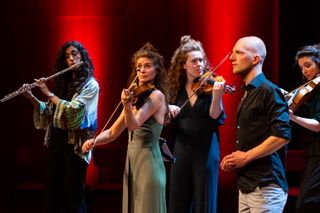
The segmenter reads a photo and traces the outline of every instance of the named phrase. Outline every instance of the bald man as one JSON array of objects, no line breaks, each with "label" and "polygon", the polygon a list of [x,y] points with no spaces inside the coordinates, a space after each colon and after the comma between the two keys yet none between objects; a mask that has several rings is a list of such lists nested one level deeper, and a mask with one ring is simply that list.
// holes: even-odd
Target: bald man
[{"label": "bald man", "polygon": [[227,171],[231,171],[236,170],[237,178],[237,183],[239,190],[239,212],[243,213],[282,212],[286,202],[288,189],[283,162],[283,158],[286,146],[290,139],[291,135],[291,128],[289,124],[289,116],[287,104],[279,88],[267,79],[263,73],[262,68],[267,52],[264,42],[258,37],[251,36],[239,39],[233,49],[230,59],[232,63],[234,74],[241,76],[243,83],[244,94],[238,107],[236,126],[236,151],[224,157],[220,165],[222,170]]}]

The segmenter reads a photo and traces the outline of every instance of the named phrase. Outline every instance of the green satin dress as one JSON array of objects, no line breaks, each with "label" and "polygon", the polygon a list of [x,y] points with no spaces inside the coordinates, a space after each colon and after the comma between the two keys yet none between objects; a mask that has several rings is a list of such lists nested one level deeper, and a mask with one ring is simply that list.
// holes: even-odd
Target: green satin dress
[{"label": "green satin dress", "polygon": [[159,145],[159,139],[163,126],[162,124],[157,123],[155,119],[151,117],[138,129],[129,132],[129,138],[126,161],[123,183],[123,213],[166,213],[166,202],[165,198],[166,182],[166,173]]}]

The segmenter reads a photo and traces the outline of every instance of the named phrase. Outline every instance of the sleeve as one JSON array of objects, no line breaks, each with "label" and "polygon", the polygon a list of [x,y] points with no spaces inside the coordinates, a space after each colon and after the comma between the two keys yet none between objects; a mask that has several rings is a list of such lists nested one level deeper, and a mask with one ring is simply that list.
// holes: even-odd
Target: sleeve
[{"label": "sleeve", "polygon": [[[73,130],[81,128],[79,127],[85,128],[97,122],[95,121],[88,121],[89,117],[96,116],[98,98],[99,86],[95,80],[90,80],[84,87],[79,94],[75,94],[71,101],[60,100],[60,101],[56,108],[53,121],[53,126],[64,129],[69,129]],[[96,115],[92,115],[93,112]]]},{"label": "sleeve", "polygon": [[218,126],[219,125],[223,125],[225,120],[227,117],[225,111],[223,110],[219,116],[219,117],[215,119],[215,120]]},{"label": "sleeve", "polygon": [[[218,125],[223,125],[226,118],[227,118],[226,114],[224,110],[224,108],[222,108],[222,111],[218,118],[214,119],[215,124]],[[209,109],[210,111],[210,107],[212,100],[212,95],[208,96],[210,97],[209,100],[208,105],[209,103],[208,107],[209,105]]]},{"label": "sleeve", "polygon": [[51,118],[52,118],[52,103],[48,102],[40,102],[39,107],[39,109],[34,108],[33,118],[36,129],[45,129],[49,126]]},{"label": "sleeve", "polygon": [[315,106],[314,110],[312,114],[311,119],[314,119],[318,121],[319,123],[320,121],[320,93],[317,94],[313,97],[315,97],[314,99],[315,103],[314,107]]},{"label": "sleeve", "polygon": [[280,90],[281,89],[275,88],[273,88],[269,97],[266,101],[267,101],[267,105],[266,106],[270,116],[271,116],[269,126],[270,124],[271,135],[279,137],[288,139],[289,141],[291,138],[291,128],[290,123],[288,106],[283,95]]}]

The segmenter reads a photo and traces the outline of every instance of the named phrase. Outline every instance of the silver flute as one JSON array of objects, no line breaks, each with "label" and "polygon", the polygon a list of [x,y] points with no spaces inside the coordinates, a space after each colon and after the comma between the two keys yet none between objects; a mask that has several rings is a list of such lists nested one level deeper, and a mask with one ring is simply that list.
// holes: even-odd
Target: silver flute
[{"label": "silver flute", "polygon": [[[21,87],[17,90],[5,96],[1,99],[1,103],[6,101],[23,93],[35,87],[36,87],[36,82],[35,82],[26,87]],[[54,74],[50,76],[45,78],[46,81],[50,80],[60,75],[65,73],[65,72],[69,71],[78,66],[82,65],[85,62],[81,61],[69,67]]]}]

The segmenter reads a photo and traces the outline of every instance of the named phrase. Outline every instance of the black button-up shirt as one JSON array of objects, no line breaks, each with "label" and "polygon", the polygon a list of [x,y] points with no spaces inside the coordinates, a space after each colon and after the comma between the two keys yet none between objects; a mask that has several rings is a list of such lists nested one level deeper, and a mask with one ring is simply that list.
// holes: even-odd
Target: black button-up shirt
[{"label": "black button-up shirt", "polygon": [[[261,73],[250,82],[245,88],[245,94],[239,105],[238,109],[236,127],[236,146],[237,150],[246,151],[251,149],[257,146],[270,136],[274,136],[284,138],[290,140],[291,134],[291,128],[289,122],[288,106],[279,88],[275,85],[266,79],[263,73]],[[245,193],[252,192],[257,186],[262,187],[274,183],[280,186],[286,191],[288,190],[283,162],[284,152],[286,147],[283,148],[269,155],[251,162],[244,167],[237,170],[237,181],[239,189]]]}]

